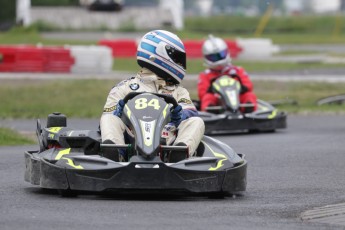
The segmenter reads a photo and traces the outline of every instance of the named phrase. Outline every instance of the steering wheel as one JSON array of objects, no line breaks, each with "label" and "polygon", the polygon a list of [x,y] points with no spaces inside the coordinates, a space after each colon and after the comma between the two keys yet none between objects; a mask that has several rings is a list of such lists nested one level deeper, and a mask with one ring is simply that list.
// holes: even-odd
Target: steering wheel
[{"label": "steering wheel", "polygon": [[178,104],[174,97],[170,96],[170,95],[154,93],[146,92],[129,92],[131,93],[127,94],[123,100],[126,104],[128,101],[128,100],[132,99],[136,96],[141,94],[148,93],[152,94],[164,99],[165,102],[173,105],[173,109],[174,108],[178,106]]}]

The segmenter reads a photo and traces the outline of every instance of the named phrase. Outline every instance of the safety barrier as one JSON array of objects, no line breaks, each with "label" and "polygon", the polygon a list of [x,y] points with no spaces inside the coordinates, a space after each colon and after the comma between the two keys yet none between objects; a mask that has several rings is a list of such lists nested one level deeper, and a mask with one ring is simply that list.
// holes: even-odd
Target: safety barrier
[{"label": "safety barrier", "polygon": [[279,52],[281,48],[277,45],[273,44],[271,39],[259,38],[247,38],[243,39],[236,39],[237,44],[244,49],[243,50],[239,55],[238,58],[245,59],[259,59],[271,57],[274,54]]},{"label": "safety barrier", "polygon": [[45,53],[46,61],[44,67],[43,72],[69,72],[71,71],[71,67],[73,66],[75,62],[75,58],[72,57],[70,51],[67,49],[60,47],[45,47],[41,49],[43,49]]},{"label": "safety barrier", "polygon": [[[136,40],[132,39],[123,39],[119,40],[100,40],[97,46],[68,46],[62,47],[52,46],[38,46],[24,45],[20,46],[8,45],[0,45],[0,72],[63,72],[86,73],[107,73],[111,72],[113,63],[113,58],[132,58],[136,56],[137,44]],[[225,40],[228,46],[231,58],[242,58],[261,59],[265,57],[269,57],[273,54],[279,51],[279,46],[273,45],[271,40],[267,39],[250,39]],[[202,58],[202,48],[203,40],[183,40],[188,58]]]},{"label": "safety barrier", "polygon": [[67,46],[63,47],[41,46],[35,46],[25,45],[23,46],[0,46],[0,72],[51,72],[55,73],[60,72],[69,73],[67,72],[82,73],[109,73],[112,69],[113,58],[112,56],[111,49],[103,46]]},{"label": "safety barrier", "polygon": [[202,57],[202,47],[203,41],[199,40],[184,40],[183,42],[185,47],[186,53],[188,58],[198,58]]},{"label": "safety barrier", "polygon": [[111,72],[113,63],[112,51],[110,48],[102,46],[70,46],[71,55],[75,58],[75,62],[71,69],[71,72],[76,73],[107,73]]},{"label": "safety barrier", "polygon": [[[132,39],[123,39],[109,40],[105,39],[99,41],[97,45],[106,46],[112,49],[113,57],[118,57],[122,58],[135,57],[137,49],[137,44],[136,40]],[[184,40],[183,42],[185,47],[186,53],[188,58],[203,58],[202,52],[202,48],[203,40]],[[226,42],[229,48],[231,58],[235,58],[242,52],[242,48],[238,45],[236,41],[226,40]]]},{"label": "safety barrier", "polygon": [[137,50],[137,44],[135,40],[131,39],[123,39],[111,40],[103,39],[98,42],[98,45],[105,46],[109,47],[112,51],[113,58],[114,57],[135,57]]},{"label": "safety barrier", "polygon": [[70,56],[70,52],[61,47],[49,47],[31,46],[0,46],[0,71],[3,72],[70,72],[71,67],[75,60]]},{"label": "safety barrier", "polygon": [[17,47],[9,46],[1,46],[0,49],[1,58],[0,65],[0,71],[15,72],[42,72],[44,68],[45,59],[43,51],[34,47],[30,46],[21,46]]}]

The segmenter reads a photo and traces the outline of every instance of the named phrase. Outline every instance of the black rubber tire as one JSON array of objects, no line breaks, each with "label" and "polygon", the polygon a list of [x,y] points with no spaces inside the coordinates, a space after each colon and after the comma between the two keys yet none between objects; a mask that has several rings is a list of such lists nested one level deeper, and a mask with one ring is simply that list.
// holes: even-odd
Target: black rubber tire
[{"label": "black rubber tire", "polygon": [[76,191],[69,189],[59,189],[57,190],[60,196],[63,197],[77,197],[78,195],[77,191]]}]

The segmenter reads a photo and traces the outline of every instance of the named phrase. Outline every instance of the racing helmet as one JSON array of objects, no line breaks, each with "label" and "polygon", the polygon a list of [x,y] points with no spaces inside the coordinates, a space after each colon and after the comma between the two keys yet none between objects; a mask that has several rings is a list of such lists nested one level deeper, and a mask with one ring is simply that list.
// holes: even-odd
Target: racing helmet
[{"label": "racing helmet", "polygon": [[186,69],[186,54],[185,50],[184,45],[178,36],[168,31],[162,30],[153,30],[144,35],[140,41],[138,45],[137,52],[137,61],[140,66],[148,69],[155,73],[158,76],[163,78],[168,81],[178,84],[181,82],[185,75]]},{"label": "racing helmet", "polygon": [[221,69],[225,66],[231,63],[231,59],[229,54],[229,50],[227,45],[223,39],[209,35],[209,38],[203,43],[202,47],[202,51],[204,58],[204,65],[212,69]]}]

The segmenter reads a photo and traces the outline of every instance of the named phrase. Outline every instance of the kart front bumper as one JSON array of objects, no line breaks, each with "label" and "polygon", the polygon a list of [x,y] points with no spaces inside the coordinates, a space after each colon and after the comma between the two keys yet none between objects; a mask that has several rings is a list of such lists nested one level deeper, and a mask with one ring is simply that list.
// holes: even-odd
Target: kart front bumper
[{"label": "kart front bumper", "polygon": [[[202,193],[214,193],[235,194],[246,190],[246,185],[247,163],[244,159],[240,165],[227,167],[227,163],[215,158],[209,158],[191,159],[172,164],[168,164],[161,162],[145,162],[135,161],[127,163],[120,163],[97,157],[93,159],[89,156],[88,167],[83,170],[65,167],[61,167],[45,160],[36,157],[37,152],[29,151],[25,153],[26,170],[25,175],[25,180],[41,187],[50,189],[83,191],[96,192],[111,192],[116,193],[132,191],[169,191],[195,194]],[[214,168],[221,167],[216,170],[209,170],[213,167]]]},{"label": "kart front bumper", "polygon": [[237,116],[233,116],[215,115],[207,117],[202,117],[204,121],[205,125],[205,135],[211,134],[231,132],[246,131],[273,131],[277,129],[283,129],[287,127],[287,116],[285,112],[280,112],[273,118],[264,117],[256,116],[245,116],[241,115]]}]

